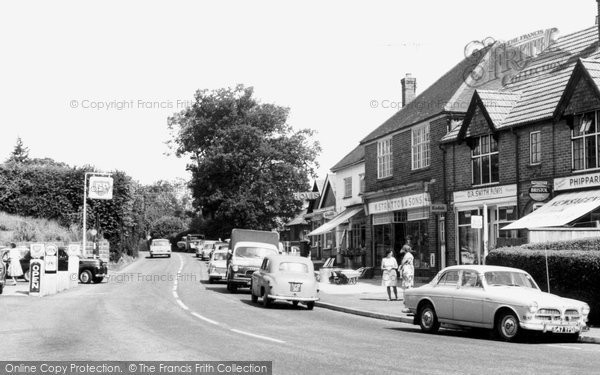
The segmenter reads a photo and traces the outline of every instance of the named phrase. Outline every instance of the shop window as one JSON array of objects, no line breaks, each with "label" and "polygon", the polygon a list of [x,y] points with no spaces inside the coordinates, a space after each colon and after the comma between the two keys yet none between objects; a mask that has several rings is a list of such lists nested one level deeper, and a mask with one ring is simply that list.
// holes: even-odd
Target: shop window
[{"label": "shop window", "polygon": [[347,198],[352,197],[352,177],[347,177],[349,178],[344,178],[344,198]]},{"label": "shop window", "polygon": [[381,260],[385,255],[385,251],[392,249],[392,242],[391,237],[392,233],[391,228],[391,224],[387,224],[383,225],[378,225],[374,226],[375,257],[376,265],[377,266],[381,265]]},{"label": "shop window", "polygon": [[515,206],[509,206],[507,207],[499,207],[497,211],[497,219],[494,225],[496,226],[495,230],[498,238],[518,238],[518,230],[498,230],[517,220],[517,211]]},{"label": "shop window", "polygon": [[472,185],[479,185],[495,183],[499,183],[499,155],[497,142],[492,135],[486,135],[476,139],[474,147],[472,151]]},{"label": "shop window", "polygon": [[424,168],[430,166],[430,143],[429,122],[420,126],[413,127],[411,132],[412,148],[412,170]]},{"label": "shop window", "polygon": [[600,133],[597,126],[597,112],[592,112],[577,117],[572,132],[572,169],[576,171],[582,170],[599,168],[598,155]]},{"label": "shop window", "polygon": [[479,215],[479,210],[462,211],[458,212],[458,228],[459,254],[460,264],[479,264],[480,260],[479,258],[480,248],[479,234],[478,229],[471,228],[471,217],[475,215]]},{"label": "shop window", "polygon": [[537,164],[541,163],[541,131],[530,132],[530,164]]},{"label": "shop window", "polygon": [[377,142],[377,173],[379,179],[384,178],[392,176],[392,138],[388,138]]}]

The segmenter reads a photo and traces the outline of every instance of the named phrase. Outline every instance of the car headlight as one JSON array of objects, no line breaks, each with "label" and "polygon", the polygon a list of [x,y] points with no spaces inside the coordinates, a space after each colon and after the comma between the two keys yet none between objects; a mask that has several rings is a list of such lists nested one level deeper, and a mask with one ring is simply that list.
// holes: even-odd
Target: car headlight
[{"label": "car headlight", "polygon": [[536,301],[534,301],[528,305],[528,309],[530,313],[535,313],[538,309],[538,305]]},{"label": "car headlight", "polygon": [[237,265],[233,265],[232,268],[234,272],[237,272],[239,268],[238,267]]},{"label": "car headlight", "polygon": [[581,309],[581,314],[584,315],[584,316],[589,314],[590,310],[590,309],[589,305],[586,304],[585,303]]}]

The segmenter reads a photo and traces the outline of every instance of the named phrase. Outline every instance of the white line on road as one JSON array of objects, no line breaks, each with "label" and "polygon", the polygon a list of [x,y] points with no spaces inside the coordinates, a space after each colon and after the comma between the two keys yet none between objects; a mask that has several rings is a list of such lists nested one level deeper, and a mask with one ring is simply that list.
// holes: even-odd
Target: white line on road
[{"label": "white line on road", "polygon": [[238,334],[246,335],[252,337],[266,340],[279,343],[285,343],[285,341],[280,340],[265,336],[254,334],[247,332],[235,329],[229,329],[233,332],[240,333]]},{"label": "white line on road", "polygon": [[179,299],[176,300],[176,301],[182,309],[189,311],[189,308]]},{"label": "white line on road", "polygon": [[221,324],[213,320],[207,318],[200,315],[195,312],[191,312],[191,314],[199,319],[200,319],[207,322],[216,325],[218,325]]}]

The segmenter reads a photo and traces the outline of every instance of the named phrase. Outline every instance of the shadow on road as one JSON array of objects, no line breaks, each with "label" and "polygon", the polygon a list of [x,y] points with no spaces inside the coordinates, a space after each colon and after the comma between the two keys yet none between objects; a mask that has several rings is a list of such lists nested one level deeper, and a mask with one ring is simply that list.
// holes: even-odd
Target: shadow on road
[{"label": "shadow on road", "polygon": [[281,301],[272,302],[267,308],[262,305],[262,300],[263,299],[259,298],[258,302],[254,303],[250,300],[243,299],[239,301],[247,305],[265,309],[270,310],[284,311],[287,310],[304,310],[308,311],[305,305],[300,304],[296,306],[289,302]]}]

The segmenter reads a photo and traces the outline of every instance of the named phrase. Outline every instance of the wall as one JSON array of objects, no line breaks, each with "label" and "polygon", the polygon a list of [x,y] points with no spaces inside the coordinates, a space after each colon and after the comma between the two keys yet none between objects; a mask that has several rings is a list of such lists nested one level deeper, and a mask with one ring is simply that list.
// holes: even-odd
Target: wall
[{"label": "wall", "polygon": [[[340,213],[344,211],[346,207],[358,204],[362,204],[362,196],[360,193],[360,176],[358,175],[365,173],[365,163],[360,163],[337,171],[330,177],[333,181],[332,187],[333,185],[335,187],[336,207],[336,212]],[[344,178],[352,177],[352,196],[349,198],[344,197],[345,190],[344,189]]]}]

